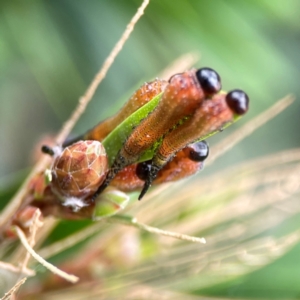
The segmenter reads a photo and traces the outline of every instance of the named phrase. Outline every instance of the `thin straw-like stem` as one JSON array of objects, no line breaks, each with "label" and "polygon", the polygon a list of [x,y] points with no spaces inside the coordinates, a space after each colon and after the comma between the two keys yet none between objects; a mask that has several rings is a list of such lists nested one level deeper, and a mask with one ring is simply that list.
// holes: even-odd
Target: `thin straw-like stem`
[{"label": "thin straw-like stem", "polygon": [[[70,118],[64,125],[62,129],[56,138],[56,142],[60,144],[64,141],[84,111],[86,107],[91,100],[97,88],[106,75],[114,60],[124,45],[133,30],[135,25],[139,19],[143,14],[145,9],[149,3],[150,0],[144,0],[142,4],[139,8],[137,12],[131,20],[127,26],[123,34],[120,39],[112,50],[108,57],[105,61],[100,70],[96,75],[84,94],[80,99],[78,105],[74,111]],[[9,220],[22,204],[26,205],[24,198],[26,197],[28,185],[31,179],[38,173],[45,169],[50,162],[50,158],[45,156],[38,162],[23,184],[18,191],[14,197],[10,202],[5,208],[0,216],[0,232],[3,231],[5,225],[9,224]]]},{"label": "thin straw-like stem", "polygon": [[73,246],[79,242],[89,237],[97,232],[103,225],[103,223],[116,223],[124,225],[127,225],[150,232],[155,234],[167,236],[191,242],[201,243],[205,244],[206,242],[204,238],[200,238],[186,235],[175,232],[166,231],[137,222],[136,219],[127,219],[116,217],[113,217],[105,219],[99,221],[95,224],[89,227],[71,235],[51,245],[40,250],[41,255],[46,258],[54,255]]},{"label": "thin straw-like stem", "polygon": [[23,232],[18,226],[15,226],[15,229],[18,236],[23,245],[26,249],[32,256],[34,258],[46,268],[50,270],[53,273],[59,276],[72,283],[76,283],[79,279],[79,278],[73,275],[71,275],[59,269],[46,261],[33,250],[29,244],[24,233]]},{"label": "thin straw-like stem", "polygon": [[191,242],[200,243],[205,244],[206,242],[205,238],[200,238],[183,234],[176,232],[174,232],[162,230],[158,228],[146,225],[147,224],[140,223],[134,218],[129,219],[127,218],[121,218],[117,216],[116,217],[112,217],[105,219],[106,222],[111,223],[117,223],[125,225],[134,227],[152,233],[164,236],[166,236],[174,238]]},{"label": "thin straw-like stem", "polygon": [[23,204],[25,205],[27,201],[23,200],[25,199],[28,192],[28,186],[33,177],[37,174],[43,171],[50,162],[51,158],[47,156],[44,156],[35,166],[15,195],[13,199],[12,199],[2,212],[0,216],[0,233],[3,231],[5,226],[7,225],[14,214],[21,206]]},{"label": "thin straw-like stem", "polygon": [[111,52],[107,58],[104,62],[100,70],[96,75],[83,96],[80,99],[78,105],[70,118],[64,125],[62,129],[56,139],[57,144],[62,144],[84,111],[86,107],[91,100],[95,92],[99,85],[105,77],[109,69],[113,63],[116,57],[123,47],[126,41],[129,37],[134,28],[135,25],[140,18],[144,13],[145,9],[149,3],[149,0],[144,0],[142,4],[138,9],[136,13],[131,20],[127,26],[123,34],[120,39],[114,47]]},{"label": "thin straw-like stem", "polygon": [[103,226],[103,222],[100,221],[92,225],[64,238],[46,247],[39,250],[40,255],[45,258],[47,258],[55,255],[67,249],[88,238],[92,235],[98,232]]},{"label": "thin straw-like stem", "polygon": [[11,297],[13,297],[16,292],[17,292],[21,285],[23,285],[27,279],[27,277],[24,278],[19,281],[6,293],[5,294],[1,300],[7,300],[14,299]]},{"label": "thin straw-like stem", "polygon": [[[35,239],[38,228],[42,226],[43,224],[44,223],[40,221],[41,214],[41,212],[39,209],[35,211],[33,218],[32,223],[30,227],[30,236],[28,240],[29,245],[32,247],[34,247],[35,243]],[[27,250],[25,257],[22,262],[21,269],[22,270],[26,269],[30,258],[30,254]]]}]

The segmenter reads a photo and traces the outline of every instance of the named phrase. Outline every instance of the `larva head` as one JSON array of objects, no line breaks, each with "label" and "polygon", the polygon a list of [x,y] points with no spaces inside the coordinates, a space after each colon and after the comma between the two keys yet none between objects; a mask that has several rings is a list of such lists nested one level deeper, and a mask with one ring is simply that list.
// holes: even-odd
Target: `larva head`
[{"label": "larva head", "polygon": [[105,178],[108,167],[108,159],[104,148],[100,142],[87,140],[88,141],[80,141],[64,149],[61,154],[56,157],[51,169],[52,177],[51,187],[54,193],[63,198],[67,198],[74,197],[83,199],[94,194]]},{"label": "larva head", "polygon": [[226,102],[227,104],[233,112],[237,115],[242,115],[246,113],[248,109],[249,103],[249,98],[246,93],[241,90],[236,89],[228,93],[226,97]]},{"label": "larva head", "polygon": [[196,76],[198,81],[206,96],[211,96],[214,94],[218,93],[221,89],[222,85],[221,84],[221,80],[219,75],[217,72],[210,68],[202,68],[197,70],[196,71]]},{"label": "larva head", "polygon": [[139,179],[145,181],[147,178],[151,168],[151,165],[152,161],[150,160],[146,161],[145,161],[138,164],[136,168],[136,174]]},{"label": "larva head", "polygon": [[186,148],[189,152],[189,156],[190,160],[197,162],[201,162],[205,160],[208,157],[209,153],[209,147],[206,141],[201,141],[190,145]]}]

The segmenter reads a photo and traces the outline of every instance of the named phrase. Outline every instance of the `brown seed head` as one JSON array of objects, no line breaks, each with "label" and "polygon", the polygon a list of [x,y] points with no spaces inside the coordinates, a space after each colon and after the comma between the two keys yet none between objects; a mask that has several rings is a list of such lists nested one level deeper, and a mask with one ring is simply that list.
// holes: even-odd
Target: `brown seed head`
[{"label": "brown seed head", "polygon": [[52,173],[52,191],[61,197],[70,197],[85,198],[92,195],[94,193],[104,180],[108,167],[108,159],[104,148],[100,142],[87,140],[88,141],[80,141],[64,149],[62,153],[56,158],[51,169]]}]

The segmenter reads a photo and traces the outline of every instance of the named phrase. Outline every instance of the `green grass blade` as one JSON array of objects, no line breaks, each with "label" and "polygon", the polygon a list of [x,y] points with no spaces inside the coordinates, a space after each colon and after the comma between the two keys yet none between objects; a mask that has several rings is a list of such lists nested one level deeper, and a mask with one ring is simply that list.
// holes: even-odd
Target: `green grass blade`
[{"label": "green grass blade", "polygon": [[119,151],[122,147],[125,141],[128,137],[132,131],[148,114],[152,112],[157,105],[161,97],[162,93],[161,93],[156,96],[150,101],[132,114],[120,124],[104,139],[102,143],[106,150],[109,158],[109,164],[111,165]]}]

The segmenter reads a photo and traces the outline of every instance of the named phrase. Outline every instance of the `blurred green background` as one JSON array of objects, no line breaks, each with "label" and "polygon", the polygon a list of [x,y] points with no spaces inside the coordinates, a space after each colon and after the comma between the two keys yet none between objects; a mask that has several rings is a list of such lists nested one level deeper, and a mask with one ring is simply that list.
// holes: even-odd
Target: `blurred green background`
[{"label": "blurred green background", "polygon": [[[151,80],[168,65],[182,54],[192,52],[201,53],[201,59],[195,67],[206,66],[216,69],[221,76],[224,89],[242,88],[251,98],[251,108],[246,117],[237,124],[212,139],[212,145],[236,128],[272,105],[279,99],[288,94],[300,95],[300,62],[299,58],[300,40],[300,0],[218,0],[210,1],[198,0],[170,1],[152,0],[144,16],[137,25],[131,37],[118,57],[85,113],[72,132],[78,134],[93,126],[97,122],[115,112],[140,83]],[[68,118],[93,77],[122,33],[141,2],[136,0],[119,1],[115,0],[61,1],[16,1],[1,1],[0,8],[0,190],[2,194],[13,192],[15,180],[23,178],[32,164],[31,158],[34,145],[46,133],[55,134]],[[283,299],[300,295],[300,265],[298,257],[300,245],[277,262],[236,282],[229,283],[205,292],[231,297],[276,297]],[[300,106],[298,99],[292,106],[233,149],[205,171],[209,173],[248,159],[300,146],[299,127]]]}]

